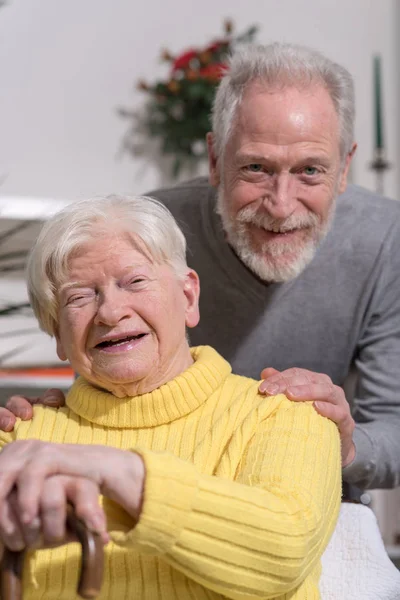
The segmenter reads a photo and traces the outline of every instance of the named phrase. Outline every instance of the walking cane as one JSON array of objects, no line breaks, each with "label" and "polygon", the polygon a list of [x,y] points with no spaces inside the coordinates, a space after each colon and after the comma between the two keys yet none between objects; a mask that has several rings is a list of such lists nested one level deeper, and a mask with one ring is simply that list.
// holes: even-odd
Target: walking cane
[{"label": "walking cane", "polygon": [[[96,598],[100,591],[102,582],[104,560],[103,545],[100,537],[96,534],[88,530],[83,522],[77,518],[72,507],[68,504],[67,515],[67,526],[70,532],[76,536],[81,544],[82,550],[81,566],[77,592],[80,597],[87,599],[91,599]],[[22,600],[23,596],[22,587],[22,577],[24,557],[25,551],[12,551],[5,548],[0,568],[0,600]]]}]

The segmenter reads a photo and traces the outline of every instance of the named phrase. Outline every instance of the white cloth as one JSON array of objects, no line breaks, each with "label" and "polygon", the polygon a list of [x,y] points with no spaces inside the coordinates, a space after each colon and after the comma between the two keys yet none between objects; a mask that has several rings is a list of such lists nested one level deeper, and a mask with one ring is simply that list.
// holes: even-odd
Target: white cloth
[{"label": "white cloth", "polygon": [[400,574],[387,555],[375,516],[371,509],[362,505],[347,503],[342,503],[336,528],[322,559],[322,575],[320,583],[321,600],[400,600]]}]

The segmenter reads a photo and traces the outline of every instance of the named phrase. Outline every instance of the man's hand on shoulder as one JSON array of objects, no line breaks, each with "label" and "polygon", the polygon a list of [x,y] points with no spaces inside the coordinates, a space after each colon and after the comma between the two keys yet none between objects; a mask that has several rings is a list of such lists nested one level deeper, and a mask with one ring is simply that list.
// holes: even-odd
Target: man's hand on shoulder
[{"label": "man's hand on shoulder", "polygon": [[5,406],[6,407],[0,407],[0,430],[7,432],[13,431],[15,424],[17,416],[23,420],[30,420],[33,416],[33,412],[32,405],[37,404],[58,408],[65,405],[65,397],[63,391],[53,388],[46,391],[42,396],[29,398],[16,395],[9,398]]},{"label": "man's hand on shoulder", "polygon": [[312,401],[315,409],[319,414],[330,419],[337,424],[341,439],[342,467],[349,465],[355,459],[355,446],[352,438],[354,430],[355,423],[351,415],[350,408],[342,388],[333,384],[332,380],[327,375],[298,368],[293,368],[280,372],[270,367],[262,370],[261,377],[264,381],[260,384],[259,391],[267,395],[275,395],[282,392],[292,401]]}]

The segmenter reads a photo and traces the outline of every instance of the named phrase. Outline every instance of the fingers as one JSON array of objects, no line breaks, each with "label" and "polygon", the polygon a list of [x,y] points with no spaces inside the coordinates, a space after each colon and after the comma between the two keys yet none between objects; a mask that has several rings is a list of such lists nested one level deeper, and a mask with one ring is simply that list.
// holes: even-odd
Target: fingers
[{"label": "fingers", "polygon": [[89,530],[98,533],[106,544],[109,540],[106,519],[103,509],[99,506],[99,497],[100,493],[98,485],[92,481],[81,477],[63,476],[49,477],[44,483],[40,501],[40,509],[41,531],[45,546],[59,544],[66,539],[67,501],[74,506],[76,516],[84,523]]},{"label": "fingers", "polygon": [[274,375],[279,373],[280,372],[276,369],[272,367],[266,367],[261,373],[260,378],[264,380],[269,378]]},{"label": "fingers", "polygon": [[27,398],[23,396],[15,395],[10,397],[7,402],[5,407],[0,407],[0,430],[7,432],[12,431],[15,425],[17,417],[23,420],[30,420],[33,416],[32,404],[42,404],[51,407],[58,408],[65,405],[65,397],[62,391],[58,389],[53,388],[46,391],[42,396]]},{"label": "fingers", "polygon": [[3,429],[1,420],[0,421],[0,427],[4,430],[11,431],[15,423],[15,417],[19,417],[23,420],[30,420],[33,416],[33,410],[32,405],[37,404],[42,404],[51,407],[57,408],[65,405],[65,398],[64,394],[60,389],[52,388],[44,392],[43,396],[29,398],[18,395],[11,396],[6,403],[6,408],[0,410],[0,419],[11,419],[7,424],[5,425],[11,429]]},{"label": "fingers", "polygon": [[[0,506],[2,494],[8,494],[11,484],[17,488],[21,523],[28,524],[38,516],[40,503],[44,482],[52,476],[61,475],[91,479],[98,485],[101,485],[102,477],[100,472],[102,468],[110,468],[102,458],[105,454],[112,453],[113,450],[94,446],[89,447],[69,444],[47,444],[43,442],[31,441],[30,444],[36,444],[34,451],[24,448],[19,452],[13,452],[12,446],[21,443],[29,446],[29,442],[17,442],[7,445],[4,452],[10,451],[4,462],[4,468],[6,481],[3,493],[2,485],[3,477],[1,473],[2,454],[0,454]],[[114,450],[119,456],[123,452]]]},{"label": "fingers", "polygon": [[50,545],[60,543],[65,539],[66,533],[67,500],[65,486],[65,478],[61,476],[53,476],[44,481],[39,506],[41,526],[41,531],[43,538],[43,543]]},{"label": "fingers", "polygon": [[32,418],[33,414],[32,403],[36,402],[36,398],[33,398],[30,400],[22,396],[14,395],[9,398],[6,404],[6,409],[16,417],[18,417],[24,420],[28,420]]},{"label": "fingers", "polygon": [[53,547],[76,539],[67,528],[67,503],[73,504],[76,516],[84,523],[89,530],[99,534],[104,544],[108,543],[109,539],[105,514],[99,503],[100,490],[98,485],[90,480],[80,477],[56,475],[45,480],[41,491],[39,503],[40,508],[38,517],[31,523],[22,523],[20,517],[20,493],[17,489],[11,492],[3,506],[0,518],[0,542],[12,550],[21,550],[26,547],[35,548]]},{"label": "fingers", "polygon": [[19,441],[13,442],[7,445],[1,450],[0,457],[0,515],[3,507],[3,504],[15,485],[20,471],[25,465],[29,461],[30,457],[35,456],[36,450],[43,443],[33,440],[28,441]]},{"label": "fingers", "polygon": [[338,425],[341,437],[352,436],[354,430],[355,424],[354,420],[351,415],[348,405],[342,404],[343,403],[335,404],[321,400],[314,403],[314,407],[319,414],[328,418]]},{"label": "fingers", "polygon": [[338,404],[347,403],[342,389],[330,382],[331,383],[308,383],[300,385],[289,385],[285,391],[288,398],[295,401],[311,401],[318,402],[318,401]]},{"label": "fingers", "polygon": [[319,373],[314,373],[305,369],[296,368],[292,368],[281,372],[277,371],[276,373],[270,375],[266,381],[260,382],[259,391],[267,395],[275,395],[281,393],[287,393],[288,388],[306,385],[312,383],[325,383],[333,385],[330,378],[327,375]]},{"label": "fingers", "polygon": [[353,434],[355,427],[355,422],[351,415],[349,407],[344,404],[334,404],[327,402],[319,401],[314,403],[314,408],[320,415],[325,417],[337,424],[339,430],[341,441],[341,449],[342,467],[345,467],[353,461],[356,455],[356,449],[353,440]]},{"label": "fingers", "polygon": [[3,545],[10,549],[10,550],[17,551],[23,550],[25,546],[25,541],[18,517],[16,494],[14,490],[9,496],[7,500],[3,505],[0,514],[0,539]]},{"label": "fingers", "polygon": [[13,430],[16,420],[15,416],[7,409],[3,407],[0,407],[0,428],[2,431],[9,432]]},{"label": "fingers", "polygon": [[57,408],[61,407],[65,405],[65,396],[63,392],[59,389],[55,388],[51,388],[44,393],[40,398],[38,398],[36,403],[45,405],[51,407]]},{"label": "fingers", "polygon": [[342,467],[354,460],[356,451],[353,439],[355,424],[350,411],[350,407],[345,397],[344,391],[338,386],[334,385],[330,378],[326,375],[298,368],[293,368],[280,372],[271,368],[267,368],[261,373],[265,380],[259,385],[259,392],[268,395],[275,395],[283,392],[291,401],[312,401],[315,409],[319,414],[331,420],[338,426],[341,442]]},{"label": "fingers", "polygon": [[[82,446],[66,444],[49,444],[35,440],[11,442],[0,452],[0,510],[3,503],[14,486],[18,489],[18,499],[21,523],[28,525],[39,515],[39,502],[45,480],[52,475],[64,474],[79,477],[86,477],[100,481],[101,478],[99,472],[105,463],[99,459],[99,448],[85,446],[84,457],[82,455]],[[101,448],[100,456],[106,450]]]},{"label": "fingers", "polygon": [[331,383],[311,383],[306,385],[289,387],[286,392],[287,396],[290,400],[299,401],[311,400],[315,409],[320,415],[329,419],[337,425],[341,440],[342,467],[348,464],[355,458],[355,447],[353,441],[353,434],[355,426],[354,420],[351,414],[350,407],[346,399],[343,389]]},{"label": "fingers", "polygon": [[89,479],[73,477],[66,477],[67,484],[66,485],[67,498],[74,506],[76,515],[86,526],[90,530],[100,535],[105,545],[110,540],[107,530],[107,520],[103,509],[99,503],[100,490],[97,484]]},{"label": "fingers", "polygon": [[67,514],[67,503],[71,503],[74,507],[75,514],[85,525],[88,529],[100,535],[105,545],[109,540],[106,518],[103,510],[99,504],[100,491],[98,485],[91,480],[79,477],[57,475],[49,478],[45,481],[40,500],[40,514],[42,541],[42,545],[47,546],[59,545],[66,542],[71,533],[66,530]]}]

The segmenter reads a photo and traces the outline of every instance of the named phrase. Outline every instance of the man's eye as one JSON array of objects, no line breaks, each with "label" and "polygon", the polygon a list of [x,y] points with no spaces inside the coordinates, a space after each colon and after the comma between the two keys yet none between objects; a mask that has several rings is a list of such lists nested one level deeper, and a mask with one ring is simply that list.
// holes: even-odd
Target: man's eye
[{"label": "man's eye", "polygon": [[260,172],[263,170],[263,166],[261,164],[257,163],[253,163],[249,165],[248,164],[247,169],[250,171],[256,173]]},{"label": "man's eye", "polygon": [[305,175],[312,176],[317,174],[318,173],[318,169],[316,167],[310,166],[307,166],[303,167],[302,171]]}]

